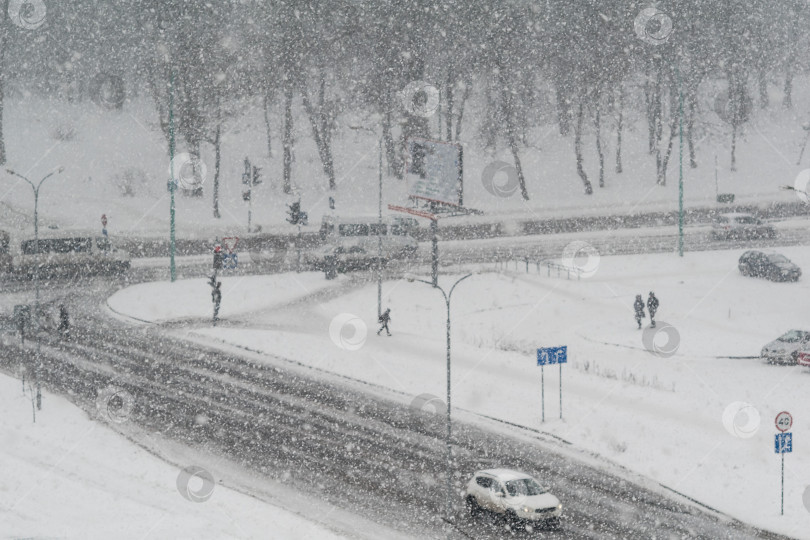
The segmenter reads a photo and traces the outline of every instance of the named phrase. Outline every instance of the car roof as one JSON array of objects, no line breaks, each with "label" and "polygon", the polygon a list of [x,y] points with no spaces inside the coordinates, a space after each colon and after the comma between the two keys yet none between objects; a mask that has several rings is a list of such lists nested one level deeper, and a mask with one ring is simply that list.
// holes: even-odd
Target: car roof
[{"label": "car roof", "polygon": [[499,468],[500,469],[490,469],[478,471],[474,474],[485,474],[496,477],[500,480],[505,481],[528,478],[533,478],[529,475],[515,470]]},{"label": "car roof", "polygon": [[756,254],[762,254],[767,256],[778,255],[782,256],[786,258],[783,254],[773,250],[769,250],[765,249],[766,250],[749,250],[743,253],[743,255]]}]

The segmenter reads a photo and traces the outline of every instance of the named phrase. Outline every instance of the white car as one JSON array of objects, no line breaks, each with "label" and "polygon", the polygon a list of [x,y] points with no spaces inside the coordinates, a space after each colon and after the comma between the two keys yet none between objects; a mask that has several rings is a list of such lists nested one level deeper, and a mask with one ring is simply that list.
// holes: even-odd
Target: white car
[{"label": "white car", "polygon": [[546,522],[554,527],[559,525],[562,508],[560,501],[532,477],[524,473],[507,469],[490,469],[475,472],[464,491],[465,502],[471,515],[476,516],[482,511],[490,511],[504,516],[511,524]]},{"label": "white car", "polygon": [[762,222],[759,218],[751,214],[737,213],[725,213],[718,216],[712,221],[712,238],[716,240],[743,239],[774,238],[777,236],[776,230],[770,225]]}]

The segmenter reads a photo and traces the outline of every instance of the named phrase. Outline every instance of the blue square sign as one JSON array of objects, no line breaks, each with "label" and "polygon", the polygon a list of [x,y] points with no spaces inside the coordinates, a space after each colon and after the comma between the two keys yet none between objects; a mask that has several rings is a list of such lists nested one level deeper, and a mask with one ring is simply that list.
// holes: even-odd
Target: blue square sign
[{"label": "blue square sign", "polygon": [[539,348],[537,350],[537,365],[542,366],[547,365],[567,363],[567,346],[563,346],[559,347]]},{"label": "blue square sign", "polygon": [[775,453],[792,453],[792,433],[788,432],[786,433],[780,433],[775,435]]}]

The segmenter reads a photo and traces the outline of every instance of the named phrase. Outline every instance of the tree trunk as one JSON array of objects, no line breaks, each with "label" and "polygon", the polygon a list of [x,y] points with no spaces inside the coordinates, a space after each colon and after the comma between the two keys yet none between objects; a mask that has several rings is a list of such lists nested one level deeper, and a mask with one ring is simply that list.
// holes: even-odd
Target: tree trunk
[{"label": "tree trunk", "polygon": [[221,121],[218,121],[216,129],[214,142],[215,154],[215,171],[213,185],[213,217],[218,219],[220,218],[219,205],[219,184],[221,161]]},{"label": "tree trunk", "polygon": [[592,186],[583,167],[583,158],[581,145],[581,141],[583,117],[583,106],[580,102],[578,109],[576,126],[575,127],[575,151],[577,172],[583,182],[586,194],[589,195],[593,193]]},{"label": "tree trunk", "polygon": [[447,107],[446,108],[446,133],[447,141],[449,142],[453,140],[453,120],[454,98],[454,90],[453,69],[449,68],[445,94]]},{"label": "tree trunk", "polygon": [[286,195],[292,193],[291,178],[292,149],[293,145],[293,119],[292,112],[293,90],[292,81],[285,81],[284,96],[285,100],[284,109],[284,134],[282,143],[283,145],[283,191]]},{"label": "tree trunk", "polygon": [[382,129],[386,152],[386,159],[396,178],[400,180],[404,178],[403,164],[397,155],[395,144],[392,131],[392,124],[391,113],[392,105],[390,92],[390,88],[387,92],[385,107],[386,112],[382,116]]},{"label": "tree trunk", "polygon": [[621,155],[622,147],[623,118],[624,96],[622,87],[620,85],[619,91],[617,129],[616,165],[616,173],[621,174],[622,172],[622,159]]},{"label": "tree trunk", "polygon": [[267,148],[268,152],[268,158],[271,159],[272,157],[272,146],[271,125],[269,115],[269,107],[270,97],[269,92],[265,90],[263,101],[263,108],[266,131]]},{"label": "tree trunk", "polygon": [[568,136],[570,132],[570,105],[567,99],[566,90],[567,85],[564,82],[565,78],[558,78],[558,82],[555,88],[556,94],[557,110],[558,114],[559,132],[561,136]]},{"label": "tree trunk", "polygon": [[518,176],[519,185],[523,199],[525,200],[529,200],[529,196],[527,190],[524,176],[519,156],[519,150],[516,139],[513,132],[509,129],[508,135],[510,150],[514,158],[516,171]]},{"label": "tree trunk", "polygon": [[517,137],[514,120],[513,94],[508,84],[505,69],[500,62],[498,65],[499,70],[500,88],[502,89],[503,105],[503,115],[506,125],[506,134],[509,147],[514,159],[521,194],[524,200],[529,200],[529,196],[527,190],[521,164],[519,157],[519,148],[517,142]]},{"label": "tree trunk", "polygon": [[696,154],[694,142],[693,132],[696,108],[696,103],[697,99],[696,94],[696,88],[692,87],[688,94],[688,116],[686,124],[686,132],[689,152],[690,166],[693,169],[698,167],[696,160]]},{"label": "tree trunk", "polygon": [[494,151],[496,147],[497,138],[496,137],[496,120],[498,109],[498,104],[493,95],[493,82],[488,80],[486,84],[487,88],[486,93],[487,97],[486,116],[485,123],[483,127],[485,139],[485,148]]},{"label": "tree trunk", "polygon": [[769,106],[769,98],[767,88],[767,73],[763,68],[759,72],[758,84],[759,88],[760,105],[763,110]]},{"label": "tree trunk", "polygon": [[783,107],[789,110],[793,108],[792,103],[793,72],[791,65],[788,62],[788,66],[786,70],[786,74],[784,88]]},{"label": "tree trunk", "polygon": [[668,140],[666,152],[664,154],[663,158],[659,158],[658,178],[657,183],[662,186],[666,186],[666,174],[668,167],[669,160],[671,156],[673,146],[673,142],[678,130],[679,120],[679,116],[675,115],[671,112],[670,115],[670,132]]},{"label": "tree trunk", "polygon": [[190,143],[191,153],[194,159],[192,160],[193,168],[194,182],[195,188],[192,194],[195,196],[203,196],[203,187],[204,179],[202,175],[201,141],[196,139]]},{"label": "tree trunk", "polygon": [[648,153],[653,154],[655,150],[655,124],[654,101],[653,95],[654,91],[654,85],[649,79],[650,76],[648,72],[648,79],[644,84],[644,91],[646,112],[648,127]]},{"label": "tree trunk", "polygon": [[0,165],[5,165],[7,160],[4,138],[4,123],[3,119],[4,105],[5,73],[5,51],[7,47],[9,22],[8,17],[9,0],[0,1],[2,9],[2,13],[0,13]]},{"label": "tree trunk", "polygon": [[605,187],[604,174],[604,155],[601,142],[601,104],[597,95],[595,119],[596,135],[596,148],[599,161],[599,187],[601,188]]},{"label": "tree trunk", "polygon": [[465,81],[465,87],[459,106],[458,116],[456,120],[455,131],[455,139],[457,142],[460,138],[462,122],[463,115],[466,103],[468,99],[470,94],[470,90],[472,86],[472,81]]},{"label": "tree trunk", "polygon": [[[304,77],[299,77],[299,88],[301,93],[304,106],[311,125],[314,140],[317,148],[324,172],[328,179],[329,190],[335,190],[336,184],[331,149],[329,144],[328,133],[325,138],[322,128],[324,124],[322,117],[324,113],[322,107],[320,111],[316,111],[308,95],[308,91]],[[324,87],[322,84],[320,92],[324,92]]]},{"label": "tree trunk", "polygon": [[732,132],[731,155],[731,169],[730,167],[731,172],[736,172],[736,145],[737,127],[736,123],[732,125]]}]

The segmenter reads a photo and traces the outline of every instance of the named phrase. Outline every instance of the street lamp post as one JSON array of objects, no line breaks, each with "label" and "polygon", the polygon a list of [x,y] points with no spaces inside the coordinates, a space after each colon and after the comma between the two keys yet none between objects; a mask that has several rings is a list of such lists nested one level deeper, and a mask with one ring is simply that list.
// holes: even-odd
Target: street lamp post
[{"label": "street lamp post", "polygon": [[[684,113],[683,94],[683,85],[679,65],[675,62],[668,62],[674,72],[678,89],[679,141],[679,174],[678,197],[678,255],[683,258],[684,238],[684,193],[683,170],[683,149],[684,145],[683,134]],[[666,171],[662,172],[665,176]]]},{"label": "street lamp post", "polygon": [[[31,186],[34,194],[34,230],[35,236],[36,256],[34,268],[35,294],[35,308],[34,313],[35,331],[38,335],[39,329],[39,281],[38,277],[39,271],[39,260],[40,248],[38,234],[38,201],[40,189],[45,180],[54,175],[62,173],[65,167],[60,167],[45,176],[36,185],[24,176],[10,169],[6,169],[6,172],[23,180]],[[37,404],[39,409],[41,409],[41,393],[39,369],[40,342],[37,338],[37,352],[35,372],[37,391]]]},{"label": "street lamp post", "polygon": [[451,470],[451,362],[451,330],[450,303],[453,291],[460,282],[472,276],[472,274],[467,274],[456,281],[448,292],[432,281],[423,280],[412,277],[406,278],[410,281],[417,281],[428,284],[442,292],[446,303],[447,312],[446,327],[446,403],[447,407],[446,412],[446,450],[447,454],[446,473],[446,519],[449,523],[451,519],[451,506],[452,493]]}]

